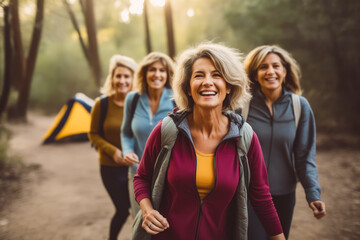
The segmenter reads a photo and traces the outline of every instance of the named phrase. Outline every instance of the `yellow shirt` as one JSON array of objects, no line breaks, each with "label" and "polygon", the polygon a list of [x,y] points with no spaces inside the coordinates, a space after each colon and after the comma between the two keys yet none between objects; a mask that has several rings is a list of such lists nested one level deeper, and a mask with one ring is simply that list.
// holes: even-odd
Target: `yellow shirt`
[{"label": "yellow shirt", "polygon": [[214,154],[205,154],[200,152],[196,150],[197,164],[196,179],[196,183],[199,195],[201,200],[202,200],[210,193],[214,186],[215,180],[214,159]]},{"label": "yellow shirt", "polygon": [[108,98],[108,107],[103,127],[104,131],[104,137],[100,136],[99,121],[100,123],[100,98],[97,98],[91,112],[91,126],[89,134],[89,138],[92,143],[97,147],[99,154],[99,160],[101,165],[112,166],[119,166],[113,159],[113,155],[117,148],[121,150],[120,131],[123,118],[123,107],[116,105],[113,101],[113,95]]}]

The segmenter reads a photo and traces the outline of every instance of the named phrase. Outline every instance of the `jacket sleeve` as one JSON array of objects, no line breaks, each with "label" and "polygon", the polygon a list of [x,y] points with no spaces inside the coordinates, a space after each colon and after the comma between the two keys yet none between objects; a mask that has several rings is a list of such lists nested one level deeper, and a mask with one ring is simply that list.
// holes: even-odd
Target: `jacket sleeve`
[{"label": "jacket sleeve", "polygon": [[309,203],[316,200],[320,200],[321,188],[318,182],[318,174],[317,167],[315,162],[316,146],[316,130],[315,119],[310,105],[307,100],[303,97],[301,97],[301,116],[296,134],[293,151],[295,159],[295,166],[297,174],[302,185],[305,191],[307,201]]},{"label": "jacket sleeve", "polygon": [[102,136],[100,136],[100,125],[99,127],[100,121],[100,98],[97,98],[93,107],[92,106],[91,114],[91,118],[90,131],[88,135],[89,138],[92,143],[101,151],[112,157],[116,151],[117,147],[110,143]]},{"label": "jacket sleeve", "polygon": [[282,228],[275,208],[272,199],[269,189],[268,179],[267,172],[260,144],[257,136],[255,132],[253,132],[253,136],[250,148],[247,155],[250,169],[250,184],[249,195],[252,206],[256,214],[259,218],[264,228],[269,236],[273,236],[282,233]]},{"label": "jacket sleeve", "polygon": [[158,155],[161,149],[161,127],[162,121],[160,121],[155,127],[151,133],[146,143],[143,155],[138,168],[137,173],[134,177],[134,188],[135,198],[138,203],[143,199],[147,198],[151,199],[151,185],[153,173],[154,166]]},{"label": "jacket sleeve", "polygon": [[123,120],[121,128],[121,142],[122,146],[123,156],[130,152],[135,152],[135,141],[133,133],[131,126],[132,120],[132,116],[130,116],[132,104],[135,94],[135,92],[130,92],[132,93],[128,93],[125,99],[124,108]]}]

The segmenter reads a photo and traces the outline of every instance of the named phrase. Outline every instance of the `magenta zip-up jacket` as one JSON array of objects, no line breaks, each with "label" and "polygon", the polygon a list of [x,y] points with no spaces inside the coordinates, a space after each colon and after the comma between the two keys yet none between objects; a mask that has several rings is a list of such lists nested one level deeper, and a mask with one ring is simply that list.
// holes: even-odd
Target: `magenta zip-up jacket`
[{"label": "magenta zip-up jacket", "polygon": [[[196,156],[187,121],[186,116],[178,126],[179,133],[171,154],[163,196],[160,206],[159,211],[169,222],[170,227],[163,232],[152,236],[152,239],[177,239],[186,240],[190,239],[203,240],[220,239],[224,240],[232,238],[228,235],[232,227],[232,202],[240,178],[238,157],[236,149],[236,142],[240,138],[234,133],[238,132],[238,126],[230,123],[230,130],[216,149],[214,158],[215,176],[215,184],[213,190],[201,202],[196,185]],[[260,145],[257,137],[254,132],[251,145],[247,155],[251,174],[249,196],[251,202],[269,236],[280,234],[282,230],[269,190],[266,168],[264,162]],[[151,199],[151,181],[156,158],[161,149],[161,121],[150,134],[144,153],[134,180],[135,197],[138,203],[145,198]]]}]

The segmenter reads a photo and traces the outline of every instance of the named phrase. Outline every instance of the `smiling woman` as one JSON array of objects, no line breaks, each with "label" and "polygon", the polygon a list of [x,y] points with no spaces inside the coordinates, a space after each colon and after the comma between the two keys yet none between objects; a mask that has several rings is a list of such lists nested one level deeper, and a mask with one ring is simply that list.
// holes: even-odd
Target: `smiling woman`
[{"label": "smiling woman", "polygon": [[99,154],[100,170],[103,183],[115,207],[116,211],[111,220],[109,235],[109,240],[115,240],[117,237],[129,213],[130,206],[128,193],[127,164],[123,161],[122,150],[122,143],[119,141],[120,137],[120,128],[123,118],[124,99],[133,86],[134,74],[137,68],[136,62],[132,59],[128,57],[120,55],[115,55],[110,59],[109,72],[101,92],[105,95],[101,98],[97,98],[91,112],[91,126],[89,138],[96,147]]},{"label": "smiling woman", "polygon": [[[229,110],[241,107],[244,102],[249,100],[248,79],[244,70],[239,52],[222,45],[209,43],[187,50],[180,55],[174,78],[174,98],[180,109],[172,113],[156,126],[148,138],[141,162],[134,178],[135,197],[141,208],[141,212],[135,220],[133,239],[222,239],[227,240],[246,239],[247,229],[247,196],[256,207],[256,211],[260,216],[270,239],[285,240],[280,223],[270,195],[261,148],[256,135],[242,117]],[[236,148],[237,144],[248,146],[245,155]]]},{"label": "smiling woman", "polygon": [[223,102],[227,94],[229,94],[231,89],[227,85],[222,75],[215,67],[212,61],[208,58],[200,58],[194,62],[193,67],[193,71],[192,75],[190,79],[190,94],[194,102],[194,111],[198,111],[195,108],[199,107],[200,109],[209,110],[213,108],[219,107],[221,111]]},{"label": "smiling woman", "polygon": [[[265,57],[260,66],[258,70],[256,75],[256,79],[259,84],[262,91],[266,95],[272,95],[277,97],[278,99],[282,93],[282,84],[284,83],[286,75],[286,69],[282,62],[280,56],[274,53],[270,53]],[[272,112],[272,108],[268,109]]]},{"label": "smiling woman", "polygon": [[139,210],[139,206],[135,200],[133,188],[133,177],[136,173],[138,165],[142,156],[145,146],[146,141],[152,130],[158,122],[164,118],[174,108],[173,101],[171,101],[173,93],[171,89],[174,64],[170,57],[165,54],[158,52],[153,52],[144,57],[136,74],[136,87],[138,91],[129,93],[125,100],[124,119],[122,126],[121,137],[123,149],[124,159],[127,163],[129,167],[129,191],[133,217]]},{"label": "smiling woman", "polygon": [[[320,198],[321,190],[318,180],[317,168],[315,162],[316,137],[315,120],[314,115],[308,102],[304,97],[299,96],[300,119],[296,127],[293,103],[294,96],[301,93],[300,82],[300,69],[295,59],[285,50],[277,46],[262,45],[254,49],[246,56],[244,64],[252,85],[253,98],[250,103],[247,120],[258,134],[265,158],[264,160],[267,167],[270,190],[276,208],[279,215],[282,227],[286,238],[288,238],[295,205],[295,193],[298,177],[305,191],[306,198],[313,213],[316,218],[321,218],[326,215],[325,205]],[[266,234],[257,217],[249,206],[249,239],[261,240],[266,238]]]}]

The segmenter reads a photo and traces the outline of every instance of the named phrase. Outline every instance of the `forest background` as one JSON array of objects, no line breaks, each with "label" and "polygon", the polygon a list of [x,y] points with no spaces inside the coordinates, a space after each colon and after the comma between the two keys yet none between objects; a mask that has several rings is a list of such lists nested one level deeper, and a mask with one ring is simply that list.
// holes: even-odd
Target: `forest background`
[{"label": "forest background", "polygon": [[[359,204],[359,184],[360,108],[360,7],[360,0],[158,0],[0,0],[0,239],[88,239],[79,236],[103,236],[112,207],[99,178],[97,165],[95,153],[87,143],[55,145],[45,147],[39,144],[41,136],[50,124],[54,115],[76,92],[81,92],[92,98],[99,96],[99,88],[103,83],[107,74],[110,57],[115,53],[132,57],[139,62],[150,50],[163,52],[175,56],[188,47],[204,41],[221,42],[246,54],[254,47],[265,44],[276,44],[288,50],[300,64],[302,71],[301,83],[303,94],[309,101],[315,114],[318,132],[317,142],[319,174],[329,217],[315,223],[300,191],[292,231],[295,239],[360,239]],[[125,233],[130,236],[131,224],[129,220]],[[30,118],[28,123],[17,123],[27,120],[27,112]]]},{"label": "forest background", "polygon": [[[357,91],[360,87],[360,1],[356,0],[217,0],[146,0],[146,10],[143,0],[0,0],[0,89],[3,97],[5,88],[9,88],[9,96],[2,118],[17,119],[12,110],[25,104],[30,109],[49,114],[56,113],[66,101],[78,92],[82,92],[92,98],[99,96],[99,86],[103,84],[107,73],[109,60],[113,54],[127,55],[139,61],[151,50],[169,53],[169,43],[173,43],[171,55],[175,55],[188,47],[204,41],[221,42],[246,54],[256,46],[266,44],[276,44],[288,50],[300,64],[302,71],[301,85],[303,89],[303,94],[309,101],[316,116],[318,128],[337,131],[339,128],[360,133],[360,127],[357,121],[360,117],[360,95]],[[10,29],[6,27],[6,11],[10,5],[17,3],[19,24],[21,33],[20,39],[23,47],[23,60],[17,63],[14,59],[18,53],[13,28],[14,12],[10,11]],[[30,75],[29,94],[28,99],[21,99],[22,95],[20,90],[24,84],[16,73],[34,63],[33,72],[25,71],[23,75]],[[98,58],[98,70],[94,71],[96,63],[89,61],[89,55],[94,47]],[[40,26],[42,31],[38,36],[38,48],[33,48],[33,37]],[[34,50],[38,51],[32,63],[25,63]],[[10,55],[12,60],[6,62],[9,45],[13,51]],[[91,23],[95,34],[95,44],[89,30]],[[169,19],[173,38],[169,35]],[[11,74],[6,72],[11,62]],[[5,83],[10,79],[9,87]],[[10,36],[8,44],[6,36]],[[27,120],[25,115],[21,120]]]}]

